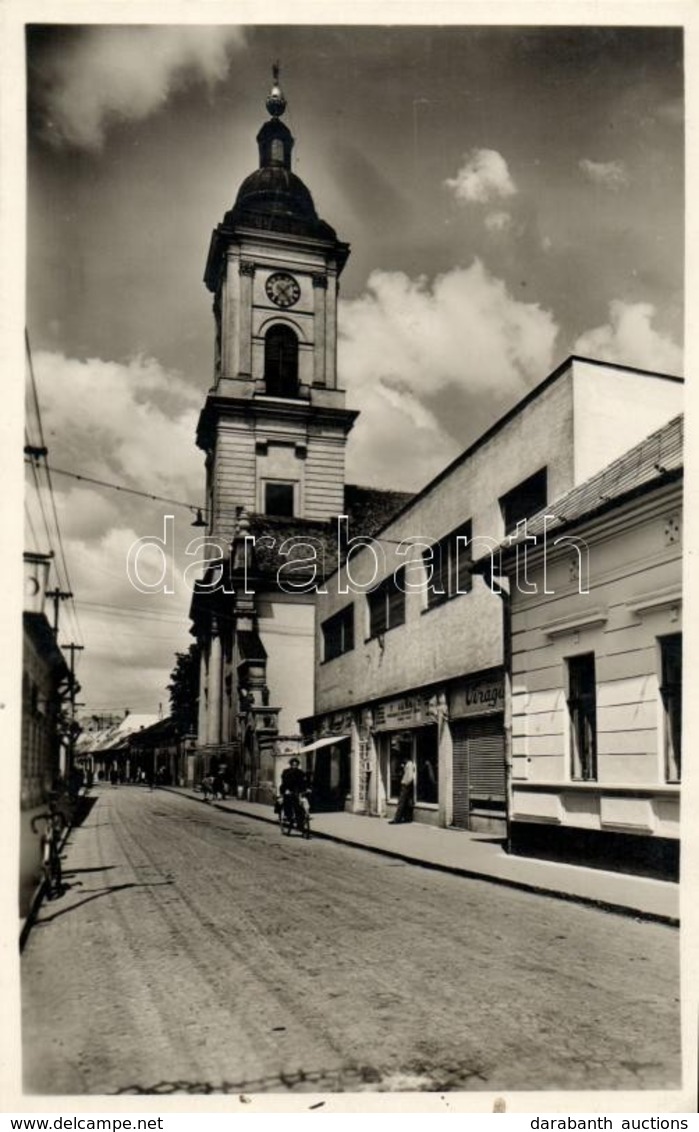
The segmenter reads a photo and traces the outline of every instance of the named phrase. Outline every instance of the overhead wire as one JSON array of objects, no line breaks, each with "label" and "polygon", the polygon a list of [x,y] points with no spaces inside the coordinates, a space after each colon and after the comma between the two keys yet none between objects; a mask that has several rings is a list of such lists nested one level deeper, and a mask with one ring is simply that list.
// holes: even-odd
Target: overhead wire
[{"label": "overhead wire", "polygon": [[[45,455],[32,457],[33,465],[44,468],[49,494],[64,581],[65,591],[71,595],[69,599],[69,613],[73,622],[73,629],[71,633],[80,645],[85,644],[75,604],[62,534],[59,521],[54,491],[49,466]],[[40,405],[28,330],[25,327],[25,343],[29,375],[40,442],[40,449],[44,454],[46,450],[45,439]],[[42,466],[41,460],[45,461]]]},{"label": "overhead wire", "polygon": [[[49,524],[44,504],[43,493],[42,487],[39,481],[38,469],[35,461],[32,458],[29,462],[31,466],[32,476],[43,523],[47,548],[52,550],[52,538]],[[28,435],[25,430],[25,439],[28,443]]]},{"label": "overhead wire", "polygon": [[47,462],[46,467],[56,474],[94,485],[151,500],[185,508],[193,513],[206,510],[197,505],[128,487],[124,485],[101,480],[82,474],[55,467]]},{"label": "overhead wire", "polygon": [[149,620],[182,624],[184,618],[180,615],[167,613],[162,611],[148,610],[141,610],[136,607],[111,605],[107,603],[93,602],[78,599],[78,604],[82,607],[89,610],[93,609],[102,614],[123,616],[127,619],[138,620]]},{"label": "overhead wire", "polygon": [[27,500],[25,496],[24,504],[24,508],[26,520],[32,539],[33,549],[38,553],[40,553],[40,546]]}]

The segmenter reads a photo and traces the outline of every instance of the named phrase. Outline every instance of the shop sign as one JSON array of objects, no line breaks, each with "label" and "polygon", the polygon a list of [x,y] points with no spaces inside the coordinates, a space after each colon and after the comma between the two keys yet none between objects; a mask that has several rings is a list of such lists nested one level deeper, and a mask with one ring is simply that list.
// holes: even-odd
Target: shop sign
[{"label": "shop sign", "polygon": [[374,708],[374,727],[375,731],[409,728],[437,722],[437,712],[436,697],[423,694],[414,694],[381,703]]},{"label": "shop sign", "polygon": [[341,713],[335,713],[327,718],[323,730],[323,735],[339,734],[346,735],[351,733],[352,724],[353,720],[351,712],[343,712]]},{"label": "shop sign", "polygon": [[490,678],[461,683],[451,690],[449,698],[449,714],[451,719],[480,715],[498,713],[504,711],[504,680],[502,675]]}]

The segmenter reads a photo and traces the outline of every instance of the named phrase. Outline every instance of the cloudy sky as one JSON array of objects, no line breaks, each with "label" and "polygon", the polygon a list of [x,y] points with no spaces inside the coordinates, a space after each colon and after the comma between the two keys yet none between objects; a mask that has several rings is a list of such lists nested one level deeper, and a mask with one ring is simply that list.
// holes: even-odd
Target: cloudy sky
[{"label": "cloudy sky", "polygon": [[[194,425],[213,373],[213,320],[202,278],[211,231],[232,203],[241,180],[257,166],[256,132],[264,120],[271,61],[280,60],[297,172],[311,189],[318,211],[353,248],[341,282],[339,372],[351,406],[362,410],[348,447],[348,481],[415,490],[572,351],[670,373],[682,373],[683,267],[683,75],[681,30],[623,28],[54,26],[28,29],[28,140],[27,321],[50,461],[55,467],[196,504],[203,499],[203,460],[194,443]],[[84,641],[78,669],[87,707],[158,711],[175,650],[187,647],[188,589],[183,578],[191,514],[54,475],[54,489],[78,618],[66,609],[65,632]],[[163,513],[175,514],[175,594],[140,595],[126,578],[125,556],[136,538],[163,531]],[[38,545],[43,539],[36,499],[29,511]]]}]

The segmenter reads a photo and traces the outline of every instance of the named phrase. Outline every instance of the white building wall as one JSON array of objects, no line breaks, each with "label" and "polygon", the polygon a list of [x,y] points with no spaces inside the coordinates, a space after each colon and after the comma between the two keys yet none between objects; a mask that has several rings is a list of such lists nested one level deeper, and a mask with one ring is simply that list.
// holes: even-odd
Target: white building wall
[{"label": "white building wall", "polygon": [[[396,542],[431,544],[471,518],[476,556],[501,540],[504,532],[498,497],[547,464],[551,497],[559,496],[573,484],[573,410],[571,374],[566,371],[471,455],[440,480],[383,531],[376,541],[376,551],[361,550],[351,558],[349,577],[346,568],[326,581],[327,596],[319,598],[318,629],[317,713],[327,711],[502,664],[502,613],[500,601],[479,578],[474,579],[473,591],[427,610],[423,573],[420,566],[422,545],[412,551],[416,565],[410,576],[422,591],[406,594],[406,624],[386,632],[382,639],[368,640],[368,609],[363,591],[411,559],[396,553]],[[321,622],[353,600],[355,607],[355,650],[323,665]],[[375,552],[381,568],[374,578]],[[362,536],[360,528],[349,531],[351,537]]]},{"label": "white building wall", "polygon": [[572,363],[574,398],[574,475],[576,484],[582,483],[678,414],[683,411],[684,387],[681,381],[574,359]]},{"label": "white building wall", "polygon": [[342,513],[344,506],[345,454],[345,437],[336,435],[310,432],[307,455],[305,462],[305,517],[312,520],[325,521]]},{"label": "white building wall", "polygon": [[213,476],[213,533],[233,535],[235,523],[236,507],[243,506],[249,511],[256,511],[256,470],[255,433],[251,422],[243,419],[236,421],[227,420],[219,422],[217,433],[216,452]]},{"label": "white building wall", "polygon": [[261,600],[259,607],[259,635],[267,653],[267,683],[270,690],[270,705],[282,707],[278,723],[280,736],[299,735],[298,720],[313,713],[313,687],[315,611],[313,603],[281,598]]},{"label": "white building wall", "polygon": [[[543,572],[530,567],[529,578],[540,588],[536,596],[526,596],[513,589],[513,620],[512,819],[591,829],[643,833],[672,838],[679,835],[679,787],[666,783],[663,720],[659,689],[660,663],[658,637],[681,632],[681,543],[668,541],[667,518],[676,515],[681,502],[681,490],[673,486],[654,503],[608,520],[605,533],[579,533],[590,542],[590,593],[580,593],[570,574],[571,556],[549,553],[547,579],[552,595],[543,595]],[[594,651],[597,689],[597,780],[593,783],[573,781],[571,769],[570,724],[566,696],[566,658]]]},{"label": "white building wall", "polygon": [[[499,497],[545,465],[548,471],[548,498],[555,500],[607,464],[677,412],[683,385],[652,375],[572,359],[555,379],[468,455],[440,477],[379,535],[376,552],[382,565],[374,583],[408,560],[396,555],[396,542],[422,539],[426,545],[446,535],[471,518],[476,558],[502,539],[504,532]],[[328,711],[502,663],[501,603],[477,578],[472,592],[426,611],[425,592],[406,596],[406,625],[388,631],[381,641],[368,639],[367,599],[360,591],[362,583],[368,588],[374,572],[374,552],[362,550],[351,559],[351,583],[346,568],[325,583],[329,594],[320,598],[318,621],[318,650],[322,662],[321,622],[354,599],[355,608],[355,650],[318,668],[316,712]],[[641,407],[636,422],[629,407],[637,401]],[[355,528],[350,536],[363,534]]]}]

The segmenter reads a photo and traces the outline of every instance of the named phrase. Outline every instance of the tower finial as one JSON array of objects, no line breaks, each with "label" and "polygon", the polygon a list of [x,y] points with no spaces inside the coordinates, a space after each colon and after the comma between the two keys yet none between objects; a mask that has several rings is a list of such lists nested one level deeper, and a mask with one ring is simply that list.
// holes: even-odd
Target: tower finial
[{"label": "tower finial", "polygon": [[269,96],[266,101],[266,107],[270,115],[274,118],[278,118],[282,116],[286,108],[286,100],[279,84],[279,80],[280,66],[278,60],[273,63],[272,69],[273,83]]}]

